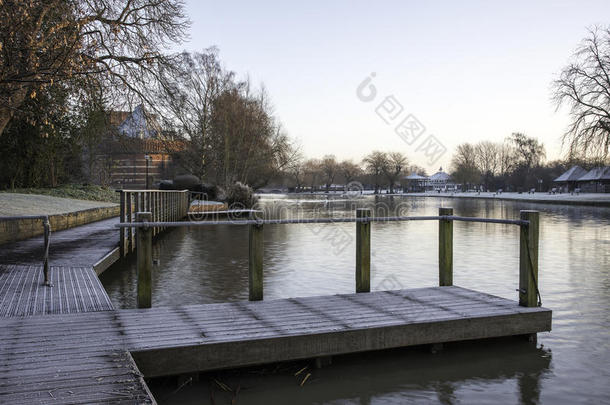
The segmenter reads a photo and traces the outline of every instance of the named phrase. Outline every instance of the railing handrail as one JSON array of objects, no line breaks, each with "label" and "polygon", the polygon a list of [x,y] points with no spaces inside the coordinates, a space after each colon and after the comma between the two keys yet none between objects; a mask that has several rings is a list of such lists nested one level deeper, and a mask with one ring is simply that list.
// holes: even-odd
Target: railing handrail
[{"label": "railing handrail", "polygon": [[43,257],[42,259],[43,263],[44,285],[48,286],[52,286],[50,279],[49,268],[49,254],[50,240],[51,230],[50,217],[51,215],[46,214],[44,215],[32,215],[10,216],[0,216],[0,221],[13,220],[33,219],[37,219],[42,220],[44,244],[43,245]]},{"label": "railing handrail", "polygon": [[524,220],[498,219],[494,218],[468,217],[447,215],[439,216],[408,216],[376,217],[358,218],[354,217],[338,218],[314,218],[280,219],[233,219],[222,221],[190,221],[168,222],[143,222],[121,223],[114,225],[118,228],[140,228],[157,227],[161,226],[166,227],[193,227],[217,225],[265,225],[270,224],[274,225],[291,224],[344,223],[396,222],[401,221],[417,221],[436,220],[470,222],[487,223],[508,224],[522,226],[528,226],[530,221]]},{"label": "railing handrail", "polygon": [[248,253],[249,257],[248,263],[249,299],[255,301],[263,299],[263,256],[264,247],[263,228],[267,224],[340,223],[356,223],[356,266],[355,277],[357,293],[370,292],[371,247],[371,222],[382,222],[432,220],[438,221],[439,230],[438,234],[439,240],[439,286],[453,286],[453,221],[492,223],[518,225],[520,229],[519,238],[519,305],[528,307],[542,306],[538,284],[539,213],[539,211],[521,210],[520,220],[454,216],[452,208],[440,208],[437,216],[410,216],[372,217],[370,208],[357,208],[355,217],[344,218],[276,219],[259,219],[254,214],[252,219],[240,220],[214,221],[152,222],[152,214],[148,212],[137,213],[137,223],[122,223],[115,226],[122,228],[137,228],[138,307],[151,307],[152,286],[150,282],[152,271],[152,231],[156,226],[171,227],[194,227],[216,225],[249,225]]},{"label": "railing handrail", "polygon": [[136,193],[134,192],[161,192],[166,193],[170,192],[183,193],[189,192],[189,190],[188,189],[178,190],[169,190],[149,189],[118,189],[114,191],[119,193],[122,192]]}]

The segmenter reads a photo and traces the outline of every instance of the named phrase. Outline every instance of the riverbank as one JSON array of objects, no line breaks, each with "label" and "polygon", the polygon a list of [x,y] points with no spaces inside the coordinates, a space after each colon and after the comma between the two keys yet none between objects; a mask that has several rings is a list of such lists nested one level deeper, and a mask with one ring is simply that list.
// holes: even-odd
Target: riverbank
[{"label": "riverbank", "polygon": [[44,195],[63,198],[101,202],[119,203],[119,194],[112,188],[93,185],[71,184],[67,184],[52,188],[19,188],[12,190],[4,190],[0,191],[0,195],[17,193],[15,194]]},{"label": "riverbank", "polygon": [[[568,193],[558,194],[549,194],[545,192],[538,192],[530,194],[526,193],[517,193],[505,192],[501,193],[487,192],[439,192],[403,193],[392,193],[380,192],[379,196],[421,197],[457,198],[514,201],[551,204],[592,206],[605,207],[610,207],[610,193],[588,193],[572,194]],[[297,193],[286,193],[281,195],[300,196],[338,196],[348,198],[356,198],[360,196],[371,196],[375,195],[372,190],[365,190],[360,193],[331,192]],[[261,193],[260,196],[268,196],[273,194]]]},{"label": "riverbank", "polygon": [[0,195],[0,216],[46,215],[57,215],[98,208],[118,207],[118,204],[109,202],[95,201],[68,198],[64,198],[47,195],[41,195],[25,193],[14,193],[2,192]]},{"label": "riverbank", "polygon": [[558,194],[550,194],[542,192],[530,193],[510,193],[506,192],[502,193],[482,192],[479,193],[473,192],[453,193],[447,192],[429,192],[425,193],[410,193],[405,195],[448,198],[462,198],[487,199],[541,203],[569,205],[582,205],[589,206],[610,207],[610,194],[604,193],[588,193],[572,194],[568,193]]},{"label": "riverbank", "polygon": [[113,203],[62,198],[44,195],[9,193],[0,193],[0,217],[4,217],[0,222],[0,244],[28,239],[43,233],[42,218],[16,218],[22,216],[33,216],[48,215],[52,231],[58,231],[113,217],[119,216],[119,205]]}]

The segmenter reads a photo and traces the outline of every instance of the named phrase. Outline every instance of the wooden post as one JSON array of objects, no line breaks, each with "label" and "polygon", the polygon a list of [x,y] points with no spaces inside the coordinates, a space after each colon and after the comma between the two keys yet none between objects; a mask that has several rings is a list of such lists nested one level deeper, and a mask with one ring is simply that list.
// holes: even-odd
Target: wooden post
[{"label": "wooden post", "polygon": [[538,306],[537,294],[538,278],[539,229],[539,211],[521,210],[519,219],[529,221],[529,225],[520,225],[520,249],[519,272],[519,305],[529,307],[534,307]]},{"label": "wooden post", "polygon": [[173,192],[172,195],[172,222],[173,222],[177,220],[176,209],[176,192]]},{"label": "wooden post", "polygon": [[188,215],[188,211],[190,206],[189,193],[187,192],[183,192],[183,218],[187,217]]},{"label": "wooden post", "polygon": [[[263,300],[263,259],[264,249],[263,228],[263,224],[251,224],[249,227],[249,300],[252,301]],[[250,214],[250,219],[252,220],[256,219],[255,215]]]},{"label": "wooden post", "polygon": [[[355,274],[356,280],[356,293],[366,292],[370,292],[370,279],[371,247],[370,241],[371,239],[371,225],[369,221],[365,222],[356,222],[356,270]],[[370,218],[371,214],[370,209],[362,208],[356,209],[356,218]]]},{"label": "wooden post", "polygon": [[183,192],[180,192],[177,197],[178,199],[178,220],[180,220],[184,217],[183,214]]},{"label": "wooden post", "polygon": [[[134,196],[134,203],[135,201],[134,210],[134,214],[143,210],[140,209],[141,205],[141,193],[137,192],[135,192],[133,198]],[[134,237],[134,243],[132,246],[132,252],[135,251],[136,246],[136,240]],[[133,229],[134,235],[137,233],[137,229]]]},{"label": "wooden post", "polygon": [[[163,194],[162,201],[162,206],[161,211],[163,219],[164,222],[168,222],[169,218],[167,214],[167,201],[168,195],[165,191]],[[165,226],[164,229],[166,229]]]},{"label": "wooden post", "polygon": [[[453,286],[453,221],[449,220],[439,220],[439,286]],[[439,216],[453,216],[453,208],[439,208]]]},{"label": "wooden post", "polygon": [[[154,215],[153,213],[154,222],[158,222],[159,220],[159,196],[157,192],[153,192],[154,204]],[[154,236],[158,235],[160,230],[159,227],[154,227]]]},{"label": "wooden post", "polygon": [[[121,257],[125,257],[127,253],[126,249],[125,228],[119,228],[120,236],[119,244],[120,254]],[[122,189],[120,192],[120,223],[124,223],[126,218],[125,207],[125,193]]]},{"label": "wooden post", "polygon": [[[137,227],[137,274],[138,278],[137,289],[137,302],[138,308],[150,308],[152,303],[152,228]],[[138,212],[136,218],[137,222],[150,222],[152,217],[151,212]]]},{"label": "wooden post", "polygon": [[[133,221],[132,214],[132,193],[127,191],[126,196],[126,222],[130,223]],[[134,228],[127,228],[127,247],[126,252],[130,252],[133,250],[134,240]]]}]

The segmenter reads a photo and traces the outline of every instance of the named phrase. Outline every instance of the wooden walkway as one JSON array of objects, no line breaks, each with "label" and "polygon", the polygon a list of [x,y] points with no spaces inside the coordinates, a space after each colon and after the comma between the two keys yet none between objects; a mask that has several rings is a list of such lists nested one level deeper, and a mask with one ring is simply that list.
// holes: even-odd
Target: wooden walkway
[{"label": "wooden walkway", "polygon": [[[61,231],[52,232],[49,253],[49,264],[56,266],[85,266],[90,267],[118,246],[119,240],[119,232],[114,226],[119,222],[118,217],[95,222]],[[40,236],[21,241],[0,245],[0,264],[42,265],[43,256],[43,237]]]},{"label": "wooden walkway", "polygon": [[[7,337],[20,335],[23,331],[18,324],[30,319],[42,325],[59,321],[57,325],[64,333],[77,335],[71,328],[71,323],[62,323],[57,316],[73,316],[77,313],[91,313],[114,310],[113,306],[94,269],[104,257],[102,271],[117,258],[119,235],[114,225],[119,222],[117,217],[65,230],[52,233],[50,252],[50,276],[53,287],[45,287],[42,268],[43,246],[42,236],[0,246],[0,380],[0,404],[59,404],[63,403],[78,404],[111,403],[134,404],[155,404],[154,400],[148,389],[129,352],[111,345],[100,351],[83,353],[82,347],[95,346],[104,342],[98,342],[99,337],[92,333],[81,341],[77,339],[71,341],[71,347],[65,346],[60,350],[55,350],[55,345],[48,343],[48,338],[36,333],[26,332],[17,340]],[[38,352],[27,353],[23,351],[34,336],[38,341]],[[4,324],[1,320],[17,322]]]},{"label": "wooden walkway", "polygon": [[[139,372],[148,377],[357,352],[413,345],[536,333],[551,330],[551,310],[518,306],[517,302],[457,287],[430,288],[342,295],[148,309],[118,310],[39,316],[0,318],[0,403],[95,403],[100,402],[153,403]],[[132,363],[131,356],[136,360],[138,368]]]},{"label": "wooden walkway", "polygon": [[50,276],[53,287],[43,285],[44,278],[41,266],[6,265],[0,264],[0,317],[7,317],[49,314],[63,314],[109,310],[114,309],[111,302],[96,274],[91,267],[72,267],[50,266]]}]

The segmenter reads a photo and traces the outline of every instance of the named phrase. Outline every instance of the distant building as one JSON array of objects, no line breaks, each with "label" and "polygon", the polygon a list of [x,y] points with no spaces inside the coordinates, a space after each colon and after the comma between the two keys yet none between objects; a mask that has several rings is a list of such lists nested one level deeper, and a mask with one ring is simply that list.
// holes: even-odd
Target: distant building
[{"label": "distant building", "polygon": [[109,112],[109,121],[112,128],[108,137],[100,148],[100,152],[96,157],[96,163],[91,177],[97,178],[97,182],[109,185],[118,189],[146,189],[148,175],[148,183],[151,188],[156,188],[160,180],[173,178],[174,172],[174,167],[172,159],[172,153],[184,149],[184,142],[168,140],[162,130],[155,115],[147,114],[142,105],[139,105],[132,112],[118,111]]},{"label": "distant building", "polygon": [[582,192],[603,193],[610,193],[610,165],[605,167],[598,167],[594,168],[588,172],[578,179],[578,185]]},{"label": "distant building", "polygon": [[577,188],[582,192],[599,193],[610,193],[610,167],[597,167],[587,171],[579,166],[574,166],[553,181],[566,192],[570,192]]},{"label": "distant building", "polygon": [[403,183],[402,187],[404,191],[413,192],[421,192],[426,190],[427,183],[428,181],[428,177],[420,175],[415,172],[403,178]]},{"label": "distant building", "polygon": [[440,167],[438,172],[428,177],[413,173],[402,178],[402,182],[403,190],[414,192],[420,192],[428,190],[454,190],[456,187],[452,180],[450,175],[443,171],[442,167]]},{"label": "distant building", "polygon": [[161,127],[158,122],[157,116],[153,114],[147,114],[144,109],[143,105],[139,105],[128,115],[124,119],[117,127],[119,135],[135,139],[156,139],[161,137]]},{"label": "distant building", "polygon": [[452,180],[450,175],[443,171],[442,167],[440,167],[438,172],[428,177],[427,181],[426,188],[430,190],[451,190],[455,189],[455,185]]},{"label": "distant building", "polygon": [[[110,154],[111,164],[109,168],[110,182],[111,186],[118,189],[145,189],[147,184],[147,175],[149,187],[156,189],[160,180],[173,178],[174,174],[173,160],[169,148],[172,146],[163,141],[152,139],[122,139],[114,145],[115,147]],[[175,147],[179,145],[174,143]],[[180,148],[176,147],[176,151]]]},{"label": "distant building", "polygon": [[578,187],[578,180],[588,172],[579,166],[574,166],[553,181],[563,188],[567,192],[572,191]]}]

